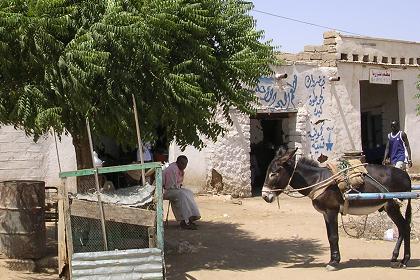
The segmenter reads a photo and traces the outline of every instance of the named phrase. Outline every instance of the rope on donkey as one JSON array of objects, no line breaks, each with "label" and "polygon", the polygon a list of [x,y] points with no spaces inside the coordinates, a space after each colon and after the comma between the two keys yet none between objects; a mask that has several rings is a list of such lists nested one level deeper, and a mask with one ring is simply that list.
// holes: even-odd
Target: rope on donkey
[{"label": "rope on donkey", "polygon": [[[367,163],[362,163],[364,164],[360,164],[353,166],[349,167],[339,171],[338,173],[324,180],[309,186],[298,188],[294,188],[287,191],[290,193],[295,192],[299,192],[299,191],[313,188],[317,188],[318,189],[323,187],[328,186],[338,177],[343,173],[349,170],[354,169],[358,167],[367,165]],[[262,192],[283,192],[286,190],[282,189],[268,189],[263,186]],[[290,177],[291,179],[293,175],[296,168],[296,166],[291,177]],[[289,182],[288,187],[290,184],[290,179]]]},{"label": "rope on donkey", "polygon": [[291,190],[288,191],[291,192],[298,192],[302,190],[311,189],[312,189],[312,192],[317,190],[320,189],[327,187],[332,184],[335,180],[337,178],[343,173],[347,172],[346,171],[354,169],[358,167],[367,165],[367,163],[362,163],[364,164],[360,164],[348,167],[339,171],[339,172],[332,176],[324,180],[312,185],[306,187],[298,188],[294,188]]}]

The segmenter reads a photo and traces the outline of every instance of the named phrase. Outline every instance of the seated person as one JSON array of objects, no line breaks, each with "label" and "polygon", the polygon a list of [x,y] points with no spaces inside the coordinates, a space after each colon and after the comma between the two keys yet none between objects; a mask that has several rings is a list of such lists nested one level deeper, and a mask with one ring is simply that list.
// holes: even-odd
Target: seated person
[{"label": "seated person", "polygon": [[177,158],[176,162],[172,163],[166,168],[163,171],[163,189],[164,191],[163,198],[171,202],[172,210],[177,221],[180,221],[180,226],[184,229],[189,229],[194,230],[198,228],[194,222],[195,221],[201,218],[197,205],[194,199],[194,195],[192,191],[182,187],[184,176],[184,171],[188,163],[187,156],[182,155]]}]

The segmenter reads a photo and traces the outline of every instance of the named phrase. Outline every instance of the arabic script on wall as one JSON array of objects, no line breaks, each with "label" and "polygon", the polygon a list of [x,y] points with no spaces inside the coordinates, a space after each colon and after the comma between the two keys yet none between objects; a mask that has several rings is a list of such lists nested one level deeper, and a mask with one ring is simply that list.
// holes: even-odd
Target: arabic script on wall
[{"label": "arabic script on wall", "polygon": [[261,105],[269,110],[275,111],[293,109],[297,109],[294,101],[296,97],[296,92],[298,79],[297,75],[293,75],[291,82],[286,82],[284,87],[280,88],[276,85],[276,80],[272,77],[266,77],[260,78],[260,81],[255,90],[256,95],[259,99]]}]

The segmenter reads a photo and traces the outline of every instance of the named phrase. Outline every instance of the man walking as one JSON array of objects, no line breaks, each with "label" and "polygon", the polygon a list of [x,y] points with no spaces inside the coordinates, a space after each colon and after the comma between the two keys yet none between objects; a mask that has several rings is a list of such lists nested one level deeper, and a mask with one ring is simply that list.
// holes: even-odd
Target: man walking
[{"label": "man walking", "polygon": [[411,151],[408,139],[406,133],[400,130],[399,122],[394,119],[391,123],[391,133],[388,134],[388,141],[386,146],[384,155],[383,164],[386,164],[389,157],[391,165],[406,171],[406,163],[410,168],[412,166],[411,155]]}]

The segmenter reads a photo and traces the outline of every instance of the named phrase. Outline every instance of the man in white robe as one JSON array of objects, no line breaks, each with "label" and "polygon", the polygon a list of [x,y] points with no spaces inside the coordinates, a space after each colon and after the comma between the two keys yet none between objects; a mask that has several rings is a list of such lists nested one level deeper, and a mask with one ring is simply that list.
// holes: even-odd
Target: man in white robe
[{"label": "man in white robe", "polygon": [[176,162],[172,163],[166,168],[163,171],[163,185],[164,191],[163,198],[169,200],[176,220],[180,222],[180,226],[184,229],[189,229],[194,230],[198,228],[194,222],[195,221],[201,218],[197,205],[194,199],[194,195],[192,191],[182,187],[184,176],[184,171],[188,163],[187,157],[183,155],[178,157]]}]

